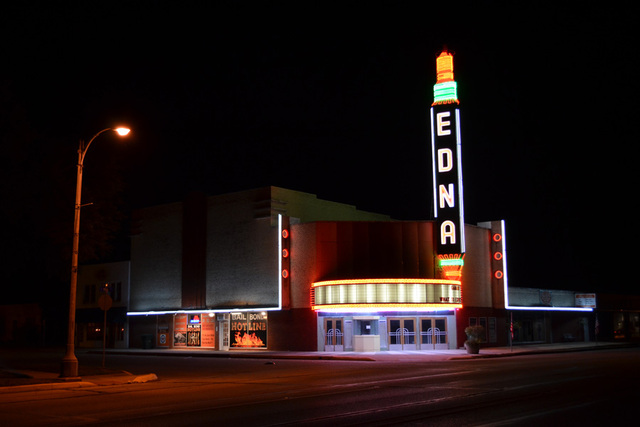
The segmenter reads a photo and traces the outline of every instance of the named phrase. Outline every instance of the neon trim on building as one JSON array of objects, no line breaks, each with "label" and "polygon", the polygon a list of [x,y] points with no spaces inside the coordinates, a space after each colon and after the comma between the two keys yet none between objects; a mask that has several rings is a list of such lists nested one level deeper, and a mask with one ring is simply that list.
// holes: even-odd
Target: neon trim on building
[{"label": "neon trim on building", "polygon": [[453,55],[445,50],[436,58],[437,78],[437,83],[433,86],[434,96],[434,101],[433,105],[453,103],[459,103],[457,96],[457,84],[454,79],[453,68]]}]

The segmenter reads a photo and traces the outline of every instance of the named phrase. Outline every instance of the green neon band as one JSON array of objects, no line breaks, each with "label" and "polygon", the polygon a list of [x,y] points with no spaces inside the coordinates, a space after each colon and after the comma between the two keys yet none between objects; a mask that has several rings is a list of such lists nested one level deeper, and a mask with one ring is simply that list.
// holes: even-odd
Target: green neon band
[{"label": "green neon band", "polygon": [[453,81],[451,82],[447,82],[435,84],[433,89],[434,91],[434,102],[436,103],[448,101],[457,101],[457,82]]},{"label": "green neon band", "polygon": [[463,266],[464,264],[464,260],[462,259],[441,259],[440,261],[439,259],[440,266]]}]

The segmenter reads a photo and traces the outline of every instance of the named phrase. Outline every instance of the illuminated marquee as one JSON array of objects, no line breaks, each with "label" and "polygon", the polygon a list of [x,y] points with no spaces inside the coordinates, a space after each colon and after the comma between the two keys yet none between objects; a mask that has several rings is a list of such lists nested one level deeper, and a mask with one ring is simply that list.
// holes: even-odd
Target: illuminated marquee
[{"label": "illuminated marquee", "polygon": [[457,280],[431,279],[352,279],[315,282],[312,286],[312,309],[318,311],[353,311],[364,310],[405,311],[409,310],[413,311],[462,308],[461,282]]},{"label": "illuminated marquee", "polygon": [[434,215],[436,219],[437,233],[437,254],[463,254],[465,250],[463,196],[461,157],[460,111],[458,107],[457,90],[453,76],[453,61],[451,53],[443,51],[437,60],[438,81],[434,87],[434,102],[430,111],[432,148],[433,176]]}]

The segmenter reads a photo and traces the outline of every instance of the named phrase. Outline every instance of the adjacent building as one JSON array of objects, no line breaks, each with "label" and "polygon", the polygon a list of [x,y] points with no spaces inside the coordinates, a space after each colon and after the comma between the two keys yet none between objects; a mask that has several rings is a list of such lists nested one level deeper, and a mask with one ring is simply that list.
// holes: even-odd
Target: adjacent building
[{"label": "adjacent building", "polygon": [[78,272],[78,277],[76,310],[76,341],[78,347],[87,348],[127,348],[129,344],[129,338],[127,316],[129,296],[130,261],[115,262],[80,266]]}]

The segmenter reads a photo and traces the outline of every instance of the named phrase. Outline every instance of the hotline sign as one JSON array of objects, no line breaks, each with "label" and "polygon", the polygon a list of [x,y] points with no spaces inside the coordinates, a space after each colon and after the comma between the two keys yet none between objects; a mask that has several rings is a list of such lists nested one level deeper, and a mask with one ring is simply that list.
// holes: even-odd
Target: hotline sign
[{"label": "hotline sign", "polygon": [[433,178],[434,216],[436,220],[436,231],[437,241],[436,248],[438,254],[465,254],[464,219],[461,156],[460,113],[455,103],[433,105],[430,112],[432,144]]}]

